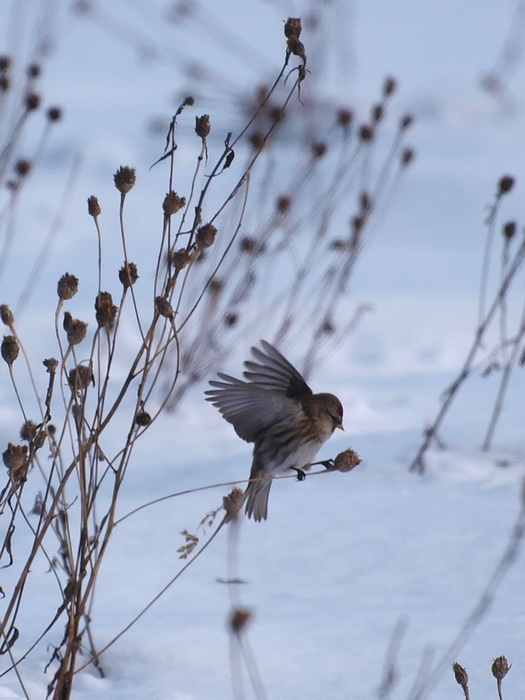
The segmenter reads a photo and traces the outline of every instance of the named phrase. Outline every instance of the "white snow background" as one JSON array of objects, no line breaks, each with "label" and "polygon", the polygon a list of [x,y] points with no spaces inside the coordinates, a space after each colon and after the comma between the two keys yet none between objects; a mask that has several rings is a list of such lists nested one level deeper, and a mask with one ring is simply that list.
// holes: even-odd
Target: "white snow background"
[{"label": "white snow background", "polygon": [[[513,26],[522,45],[525,35],[517,1],[345,2],[326,4],[333,17],[333,40],[342,44],[327,67],[326,90],[363,110],[376,98],[385,74],[398,78],[401,107],[417,118],[411,137],[417,156],[352,280],[352,297],[371,304],[374,310],[311,380],[312,389],[337,392],[345,407],[345,434],[334,436],[318,456],[328,458],[350,445],[364,460],[354,472],[274,483],[267,523],[241,522],[238,550],[242,601],[254,614],[246,634],[269,700],[360,700],[377,697],[387,651],[396,625],[404,625],[397,658],[398,682],[389,697],[461,698],[449,664],[458,661],[469,670],[472,700],[497,698],[491,660],[504,653],[513,665],[503,684],[504,698],[525,698],[525,578],[522,552],[504,578],[491,605],[459,650],[448,651],[478,602],[507,545],[519,511],[524,467],[523,370],[516,370],[491,452],[480,452],[497,380],[472,377],[465,385],[442,430],[448,449],[429,452],[427,473],[421,477],[407,472],[425,427],[438,410],[441,394],[456,377],[474,335],[487,210],[503,174],[516,176],[516,186],[504,203],[504,218],[522,220],[525,169],[524,108],[525,69],[519,51],[503,76],[509,90],[499,97],[482,90],[479,79],[496,65]],[[185,41],[173,42],[173,57],[149,55],[163,26],[152,23],[163,3],[115,0],[105,10],[114,17],[114,32],[67,12],[68,3],[58,4],[57,27],[42,82],[47,101],[63,105],[65,116],[45,154],[34,201],[19,216],[18,228],[30,249],[41,241],[53,216],[73,158],[79,153],[81,166],[48,262],[20,319],[38,335],[40,320],[30,309],[53,309],[56,279],[85,255],[87,267],[96,255],[84,200],[105,189],[120,164],[137,167],[140,201],[133,204],[147,255],[148,216],[166,190],[163,173],[149,167],[163,146],[163,135],[146,135],[145,124],[158,113],[168,119],[185,85],[174,67],[176,56],[203,52],[232,89],[252,84],[258,65],[265,76],[280,62],[283,50],[282,19],[303,14],[307,2],[200,2],[200,18],[209,17],[210,33],[190,22]],[[105,679],[89,668],[79,674],[73,694],[75,699],[126,698],[169,700],[208,700],[234,697],[231,684],[228,589],[216,580],[227,576],[228,535],[225,531],[134,627],[102,656]],[[180,530],[195,531],[204,514],[219,506],[228,488],[168,500],[136,513],[117,528],[99,579],[93,621],[97,644],[102,647],[179,571]],[[138,447],[120,507],[121,515],[147,500],[209,483],[247,478],[251,451],[203,398],[203,386],[192,392],[176,416],[164,415]],[[43,647],[19,667],[30,698],[45,698],[47,652]],[[11,440],[20,420],[6,383],[0,392],[1,445]],[[41,609],[47,583],[44,562],[40,562],[28,617],[37,633],[49,612]],[[10,31],[16,1],[0,5],[1,51],[10,52],[18,39]],[[10,294],[27,250],[13,258],[0,301],[16,305]],[[13,675],[0,678],[0,698],[24,697]],[[221,89],[197,103],[197,114],[220,112]],[[417,696],[416,677],[437,667],[441,671],[430,689]],[[224,370],[239,374],[241,359],[256,338],[251,338]],[[53,3],[20,2],[26,13]],[[61,628],[48,634],[50,644],[59,641]],[[0,585],[9,588],[9,570],[3,570]],[[315,69],[315,50],[309,47],[309,68]]]}]

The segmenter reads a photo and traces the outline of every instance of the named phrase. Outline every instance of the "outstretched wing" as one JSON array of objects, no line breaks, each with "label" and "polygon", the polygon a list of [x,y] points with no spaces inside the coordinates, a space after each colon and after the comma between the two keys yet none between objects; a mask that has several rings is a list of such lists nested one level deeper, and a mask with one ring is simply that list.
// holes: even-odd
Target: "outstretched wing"
[{"label": "outstretched wing", "polygon": [[214,380],[209,383],[214,388],[205,392],[208,400],[216,406],[225,419],[232,424],[239,437],[248,442],[255,442],[260,433],[272,425],[283,420],[294,420],[297,416],[300,406],[297,401],[254,383],[242,381],[225,374],[219,374],[220,381]]},{"label": "outstretched wing", "polygon": [[250,351],[257,362],[249,360],[244,363],[247,370],[242,374],[250,383],[260,388],[276,392],[291,399],[298,399],[313,393],[299,372],[268,342],[260,340],[262,349],[253,346]]}]

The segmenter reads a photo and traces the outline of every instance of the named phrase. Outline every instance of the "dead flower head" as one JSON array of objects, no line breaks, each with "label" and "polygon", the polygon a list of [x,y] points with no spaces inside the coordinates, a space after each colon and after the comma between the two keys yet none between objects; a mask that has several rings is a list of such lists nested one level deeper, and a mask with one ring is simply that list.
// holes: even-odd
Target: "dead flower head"
[{"label": "dead flower head", "polygon": [[94,383],[94,378],[92,370],[90,366],[82,365],[78,365],[71,369],[68,375],[68,382],[71,390],[76,393],[87,389],[90,383]]},{"label": "dead flower head", "polygon": [[217,232],[217,228],[210,223],[208,223],[198,228],[196,236],[196,241],[197,245],[201,248],[207,248],[213,245]]},{"label": "dead flower head", "polygon": [[69,273],[65,273],[59,280],[57,286],[57,291],[58,297],[62,300],[66,300],[70,299],[77,293],[79,281],[77,277]]},{"label": "dead flower head", "polygon": [[199,117],[196,117],[195,124],[195,132],[201,139],[205,139],[209,135],[211,128],[210,119],[209,115],[205,114]]},{"label": "dead flower head", "polygon": [[334,463],[334,469],[341,472],[348,472],[352,470],[362,462],[362,461],[357,453],[353,450],[347,449],[336,456]]},{"label": "dead flower head", "polygon": [[85,338],[87,330],[87,323],[84,322],[78,319],[74,319],[69,312],[65,312],[64,315],[63,327],[67,334],[68,342],[69,346],[77,345]]},{"label": "dead flower head", "polygon": [[19,345],[17,339],[12,335],[4,336],[1,346],[1,355],[4,360],[8,365],[12,365],[17,358],[19,353]]},{"label": "dead flower head", "polygon": [[94,218],[98,217],[101,213],[101,209],[98,200],[97,196],[92,195],[87,199],[88,207],[88,214]]},{"label": "dead flower head", "polygon": [[242,632],[247,623],[249,622],[252,617],[252,613],[249,609],[240,607],[233,610],[230,616],[229,621],[229,626],[232,632],[238,635]]},{"label": "dead flower head", "polygon": [[130,287],[135,284],[139,277],[136,264],[132,262],[128,262],[130,263],[125,263],[119,271],[119,279],[125,289]]},{"label": "dead flower head", "polygon": [[166,196],[163,203],[163,210],[164,214],[167,218],[176,213],[184,207],[186,203],[186,199],[183,197],[179,197],[174,191],[170,191]]},{"label": "dead flower head", "polygon": [[242,490],[236,487],[227,495],[223,499],[223,506],[226,512],[225,522],[229,522],[238,518],[238,515],[242,507],[244,495]]},{"label": "dead flower head", "polygon": [[10,473],[11,478],[14,482],[18,483],[24,480],[27,472],[28,464],[28,445],[13,445],[12,443],[8,443],[8,447],[3,453],[3,461]]},{"label": "dead flower head", "polygon": [[136,181],[136,173],[135,169],[127,166],[121,166],[114,175],[114,182],[115,186],[119,192],[124,195],[128,193],[134,186]]},{"label": "dead flower head", "polygon": [[112,327],[118,310],[118,307],[113,304],[111,292],[100,292],[97,296],[95,301],[96,319],[99,327]]}]

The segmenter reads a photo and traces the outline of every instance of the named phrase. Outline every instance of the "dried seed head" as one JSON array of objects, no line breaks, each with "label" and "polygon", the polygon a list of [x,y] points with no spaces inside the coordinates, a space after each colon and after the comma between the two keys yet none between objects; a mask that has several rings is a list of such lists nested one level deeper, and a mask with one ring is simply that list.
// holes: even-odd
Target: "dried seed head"
[{"label": "dried seed head", "polygon": [[509,192],[513,188],[515,181],[513,177],[507,175],[500,178],[498,185],[498,196],[502,196],[504,194]]},{"label": "dried seed head", "polygon": [[86,389],[92,381],[94,386],[94,378],[92,370],[90,366],[78,365],[71,369],[68,375],[68,383],[72,392],[76,393]]},{"label": "dried seed head", "polygon": [[503,227],[503,233],[504,237],[508,240],[512,239],[516,232],[517,226],[516,222],[514,221],[508,221],[510,222],[505,223]]},{"label": "dried seed head", "polygon": [[130,287],[135,284],[139,277],[136,264],[132,262],[128,263],[125,263],[119,271],[119,279],[125,289]]},{"label": "dried seed head", "polygon": [[163,210],[165,217],[169,217],[177,212],[184,207],[186,203],[186,199],[183,197],[179,197],[174,191],[170,191],[166,196],[163,203]]},{"label": "dried seed head", "polygon": [[30,172],[32,165],[30,161],[26,159],[19,159],[15,164],[15,171],[17,175],[21,178],[25,176]]},{"label": "dried seed head", "polygon": [[149,425],[152,421],[150,414],[143,410],[140,410],[135,417],[135,421],[137,425],[141,427],[145,427]]},{"label": "dried seed head", "polygon": [[229,625],[233,633],[240,634],[246,625],[252,617],[251,611],[245,608],[236,608],[232,613],[229,620]]},{"label": "dried seed head", "polygon": [[284,33],[287,39],[294,37],[299,38],[302,30],[301,18],[297,18],[289,17],[286,22],[284,28]]},{"label": "dried seed head", "polygon": [[358,454],[354,450],[348,449],[337,455],[334,461],[334,469],[341,472],[348,472],[352,470],[362,462]]},{"label": "dried seed head", "polygon": [[230,493],[223,498],[223,506],[226,512],[226,514],[224,522],[229,522],[233,520],[237,520],[238,516],[243,504],[244,496],[243,492],[241,489],[234,487]]},{"label": "dried seed head", "polygon": [[77,293],[78,289],[78,285],[79,281],[77,277],[69,273],[65,273],[59,280],[57,286],[57,291],[58,297],[62,300],[66,300],[70,299]]},{"label": "dried seed head", "polygon": [[393,94],[397,87],[397,83],[396,79],[389,75],[384,81],[383,90],[383,96],[388,97]]},{"label": "dried seed head", "polygon": [[47,371],[50,375],[55,373],[58,366],[58,361],[54,358],[48,358],[43,361],[43,365],[45,366]]},{"label": "dried seed head", "polygon": [[315,158],[320,158],[325,155],[327,151],[327,147],[326,143],[322,142],[316,142],[311,145],[311,150],[314,157]]},{"label": "dried seed head", "polygon": [[222,280],[218,278],[213,278],[215,279],[212,279],[209,285],[208,289],[211,294],[216,296],[217,295],[223,290],[224,284]]},{"label": "dried seed head", "polygon": [[12,481],[18,483],[25,480],[28,466],[28,462],[27,458],[28,452],[28,445],[13,445],[12,443],[8,443],[8,447],[3,453],[3,460],[5,465],[9,471]]},{"label": "dried seed head", "polygon": [[383,119],[384,115],[384,106],[381,104],[377,104],[372,107],[371,119],[374,124],[378,123]]},{"label": "dried seed head", "polygon": [[101,209],[98,200],[97,196],[92,195],[87,199],[88,207],[88,214],[94,218],[98,217],[101,213]]},{"label": "dried seed head", "polygon": [[191,253],[186,249],[182,249],[170,254],[169,258],[171,263],[176,271],[180,271],[188,265],[191,260]]},{"label": "dried seed head", "polygon": [[229,327],[232,327],[236,325],[238,321],[238,314],[234,312],[230,312],[225,315],[224,320],[225,325]]},{"label": "dried seed head", "polygon": [[26,111],[35,111],[40,105],[41,100],[39,95],[35,93],[30,93],[26,95],[25,102]]},{"label": "dried seed head", "polygon": [[61,120],[62,118],[62,109],[57,106],[53,106],[47,109],[47,117],[50,122],[56,122]]},{"label": "dried seed head", "polygon": [[369,142],[373,139],[374,133],[373,126],[366,124],[362,124],[359,129],[359,137],[364,143]]},{"label": "dried seed head", "polygon": [[0,58],[0,72],[5,72],[9,70],[11,64],[11,60],[9,56],[5,55],[1,55]]},{"label": "dried seed head", "polygon": [[462,667],[459,663],[455,662],[452,665],[453,670],[456,682],[464,689],[468,686],[468,676],[467,672],[464,667]]},{"label": "dried seed head", "polygon": [[511,668],[505,656],[501,656],[496,658],[493,662],[491,669],[493,675],[499,682],[503,679]]},{"label": "dried seed head", "polygon": [[206,248],[210,247],[214,243],[217,232],[217,228],[210,223],[200,226],[197,232],[196,237],[196,241],[197,245],[201,248]]},{"label": "dried seed head", "polygon": [[14,323],[14,316],[8,306],[3,303],[0,307],[0,319],[6,326],[11,327]]},{"label": "dried seed head", "polygon": [[400,119],[399,126],[402,131],[407,130],[413,123],[414,119],[413,115],[409,114],[406,114]]},{"label": "dried seed head", "polygon": [[412,163],[415,157],[415,152],[412,148],[408,147],[403,150],[401,157],[401,166],[406,167]]},{"label": "dried seed head", "polygon": [[66,332],[69,346],[73,346],[79,344],[85,338],[87,330],[87,324],[79,319],[72,319],[70,312],[65,312],[63,326]]},{"label": "dried seed head", "polygon": [[246,236],[241,239],[240,244],[240,248],[242,252],[251,253],[255,251],[257,247],[257,243],[255,239]]},{"label": "dried seed head", "polygon": [[124,195],[128,193],[134,186],[136,181],[136,173],[135,169],[128,166],[121,166],[114,175],[114,182],[115,186],[119,192]]},{"label": "dried seed head", "polygon": [[195,123],[195,132],[201,139],[205,139],[209,135],[211,128],[210,117],[206,114],[196,118]]},{"label": "dried seed head", "polygon": [[353,113],[350,109],[344,108],[340,108],[337,113],[337,121],[338,125],[346,129],[351,125],[353,118]]},{"label": "dried seed head", "polygon": [[277,200],[276,204],[276,208],[279,213],[283,213],[287,212],[290,208],[292,203],[292,199],[287,196],[280,196]]},{"label": "dried seed head", "polygon": [[248,138],[249,142],[251,146],[254,150],[259,150],[263,148],[265,144],[266,140],[265,134],[260,131],[254,131]]},{"label": "dried seed head", "polygon": [[41,66],[37,63],[33,63],[29,64],[26,70],[27,70],[27,76],[30,78],[38,78],[41,74]]},{"label": "dried seed head", "polygon": [[169,319],[173,319],[174,314],[173,309],[170,303],[166,298],[158,295],[155,299],[155,306],[160,315]]},{"label": "dried seed head", "polygon": [[16,339],[13,335],[4,336],[1,346],[1,353],[2,357],[7,364],[10,365],[17,359],[19,352],[19,345]]},{"label": "dried seed head", "polygon": [[95,301],[96,319],[99,327],[112,327],[118,310],[118,307],[113,304],[111,292],[100,292],[97,296]]},{"label": "dried seed head", "polygon": [[37,426],[33,421],[27,420],[22,426],[20,430],[20,435],[21,439],[29,442],[33,440],[36,436],[38,431]]}]

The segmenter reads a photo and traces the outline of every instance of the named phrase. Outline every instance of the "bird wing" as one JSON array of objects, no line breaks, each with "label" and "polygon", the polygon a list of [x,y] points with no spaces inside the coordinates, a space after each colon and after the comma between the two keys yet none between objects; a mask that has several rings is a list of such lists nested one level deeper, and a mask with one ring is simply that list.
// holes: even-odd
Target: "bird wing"
[{"label": "bird wing", "polygon": [[264,388],[257,384],[240,380],[220,372],[219,377],[222,381],[213,380],[209,383],[214,388],[205,392],[207,396],[207,400],[217,407],[225,419],[232,424],[239,437],[248,442],[254,442],[263,430],[279,421],[288,419],[292,421],[296,418],[300,407],[297,401],[284,396],[280,393]]},{"label": "bird wing", "polygon": [[245,361],[246,370],[243,375],[250,383],[258,387],[276,392],[291,399],[297,399],[313,393],[299,372],[268,342],[260,340],[262,349],[251,347],[252,355],[257,361]]}]

